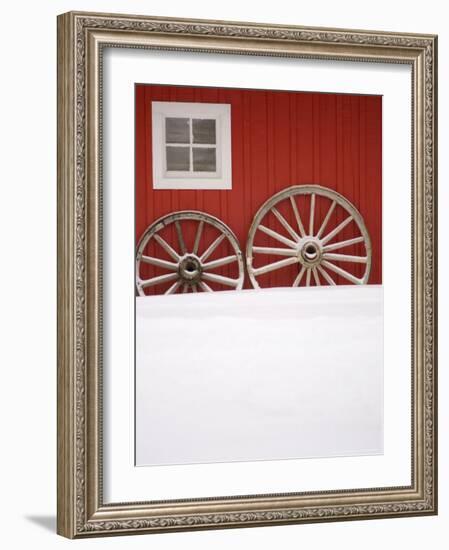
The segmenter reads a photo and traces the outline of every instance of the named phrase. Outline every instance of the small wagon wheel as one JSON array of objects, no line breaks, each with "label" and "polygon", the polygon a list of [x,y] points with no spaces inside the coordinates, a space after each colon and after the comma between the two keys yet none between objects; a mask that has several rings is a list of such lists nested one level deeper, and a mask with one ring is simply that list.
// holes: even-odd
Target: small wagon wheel
[{"label": "small wagon wheel", "polygon": [[[335,285],[334,275],[339,276],[349,283],[364,284],[368,282],[371,266],[371,244],[369,234],[362,217],[356,208],[345,198],[335,191],[318,185],[302,185],[288,188],[276,194],[264,203],[254,217],[248,236],[246,258],[249,277],[254,288],[260,288],[258,277],[267,273],[293,265],[297,265],[291,285],[320,286],[322,282],[329,285]],[[340,250],[359,243],[363,243],[365,252],[362,256],[342,253]],[[285,258],[253,267],[255,254],[263,258],[269,256],[280,256]],[[269,236],[273,242],[273,246],[257,246],[256,242],[262,233]],[[270,215],[278,221],[280,232],[267,226]],[[335,240],[344,228],[353,234],[343,240]],[[364,266],[363,276],[356,276],[351,265]],[[325,211],[323,219],[318,219],[318,210]],[[342,221],[336,223],[337,215]],[[280,213],[281,207],[286,215]]]},{"label": "small wagon wheel", "polygon": [[[197,211],[180,211],[163,216],[150,225],[142,236],[137,246],[136,261],[136,285],[139,296],[145,296],[145,289],[151,287],[159,285],[166,285],[165,294],[173,294],[177,292],[201,291],[208,292],[213,291],[209,283],[228,289],[240,290],[243,286],[244,278],[244,262],[237,239],[231,229],[216,217]],[[183,231],[183,223],[188,221],[195,224],[195,234],[194,241],[191,246],[187,246]],[[141,268],[143,264],[149,264],[167,272],[150,278],[141,278]],[[236,263],[238,270],[237,278],[228,277],[214,272],[217,268]],[[174,227],[177,238],[177,246],[173,246],[160,235],[161,230],[170,226]],[[231,246],[233,254],[213,259],[211,257],[221,244],[227,241]],[[212,242],[205,247],[203,240],[205,226],[212,226],[217,234]],[[151,240],[155,241],[155,250],[160,251],[154,256],[145,255],[145,249]],[[165,259],[164,253],[169,259]]]}]

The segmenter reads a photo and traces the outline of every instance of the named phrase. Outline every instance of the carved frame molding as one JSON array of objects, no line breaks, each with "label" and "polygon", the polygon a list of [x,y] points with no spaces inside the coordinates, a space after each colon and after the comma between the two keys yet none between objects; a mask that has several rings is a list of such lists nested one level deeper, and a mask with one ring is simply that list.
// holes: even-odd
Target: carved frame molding
[{"label": "carved frame molding", "polygon": [[[264,525],[432,514],[437,513],[436,362],[436,291],[436,68],[437,36],[257,24],[70,12],[58,17],[58,533],[71,538],[99,535]],[[101,240],[102,236],[101,125],[102,53],[104,47],[153,48],[212,53],[301,57],[364,62],[404,63],[412,66],[413,181],[412,322],[412,485],[408,487],[381,488],[311,493],[225,497],[160,502],[103,504],[102,499],[101,383],[102,367],[102,283]]]}]

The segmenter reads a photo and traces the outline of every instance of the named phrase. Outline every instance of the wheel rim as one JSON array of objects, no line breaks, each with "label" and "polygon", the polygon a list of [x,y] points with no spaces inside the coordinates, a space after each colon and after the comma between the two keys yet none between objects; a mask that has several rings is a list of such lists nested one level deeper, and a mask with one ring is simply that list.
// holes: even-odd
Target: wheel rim
[{"label": "wheel rim", "polygon": [[[246,260],[249,277],[254,288],[260,288],[259,280],[261,276],[291,266],[297,265],[292,281],[292,286],[316,286],[337,284],[335,278],[339,278],[347,284],[367,284],[371,268],[371,243],[368,231],[362,217],[354,205],[336,191],[317,185],[302,185],[288,188],[276,194],[264,203],[256,214],[251,225],[247,241]],[[365,250],[364,254],[345,254],[345,249],[359,244]],[[256,244],[261,238],[268,239],[268,247]],[[278,257],[275,261],[264,262],[263,258]],[[347,236],[342,240],[338,240],[344,230]],[[359,276],[354,271],[363,271]],[[256,257],[259,265],[254,266]],[[275,224],[277,229],[269,228]],[[319,211],[325,214],[318,216]]]},{"label": "wheel rim", "polygon": [[[228,289],[239,290],[243,287],[244,277],[244,263],[237,239],[231,229],[219,219],[206,213],[194,211],[179,211],[167,215],[157,220],[149,226],[138,242],[136,256],[136,286],[139,296],[147,296],[145,290],[156,286],[165,290],[159,293],[168,294],[204,291],[209,292],[214,291],[213,287],[218,285],[220,289]],[[238,273],[237,277],[230,277],[217,273],[216,270],[224,266],[231,266],[236,264]],[[161,235],[165,228],[173,228],[176,235],[176,245],[171,245],[166,238]],[[194,224],[194,238],[192,243],[188,243],[185,237],[184,228],[185,223]],[[161,272],[149,278],[142,277],[142,269],[146,263]],[[212,259],[214,254],[227,244],[231,246],[232,254]],[[206,245],[204,240],[205,228],[213,229],[214,234],[211,242]],[[148,247],[154,245],[155,253],[151,256],[145,253]]]}]

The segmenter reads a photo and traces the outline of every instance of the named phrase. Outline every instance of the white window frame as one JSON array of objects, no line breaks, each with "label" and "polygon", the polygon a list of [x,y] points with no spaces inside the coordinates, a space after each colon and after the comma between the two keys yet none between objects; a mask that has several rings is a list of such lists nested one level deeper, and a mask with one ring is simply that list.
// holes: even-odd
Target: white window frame
[{"label": "white window frame", "polygon": [[[200,190],[223,189],[228,190],[232,189],[231,127],[231,104],[175,102],[168,102],[152,101],[152,141],[153,189],[185,189]],[[166,146],[165,121],[168,117],[191,118],[201,118],[214,119],[216,123],[216,172],[167,171],[166,162]],[[200,148],[208,145],[199,144]],[[190,148],[195,145],[191,143]]]}]

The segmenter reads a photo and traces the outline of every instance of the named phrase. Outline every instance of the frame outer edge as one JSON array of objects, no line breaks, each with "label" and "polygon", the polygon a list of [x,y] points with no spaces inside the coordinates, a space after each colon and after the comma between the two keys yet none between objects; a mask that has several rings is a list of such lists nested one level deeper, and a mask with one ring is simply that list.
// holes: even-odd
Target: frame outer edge
[{"label": "frame outer edge", "polygon": [[[58,17],[58,513],[57,532],[69,538],[154,532],[251,526],[436,514],[436,384],[436,189],[436,37],[387,33],[377,36],[375,31],[363,31],[363,38],[355,30],[309,30],[305,28],[224,22],[218,27],[211,21],[178,20],[140,16],[124,16],[71,12]],[[424,264],[424,280],[419,282],[425,299],[423,344],[420,352],[427,371],[421,374],[419,400],[427,415],[419,414],[421,447],[418,454],[420,494],[404,502],[388,498],[371,504],[358,501],[290,510],[277,507],[252,511],[200,512],[199,503],[191,502],[196,511],[180,515],[173,509],[162,515],[146,516],[144,503],[142,514],[133,517],[126,506],[117,510],[102,506],[98,472],[91,472],[98,459],[98,427],[96,423],[98,396],[92,391],[99,381],[95,372],[98,350],[92,343],[99,328],[95,319],[98,296],[92,286],[99,282],[91,268],[97,252],[91,241],[96,238],[97,212],[92,217],[92,199],[99,199],[91,180],[97,175],[92,164],[97,152],[90,149],[97,133],[92,128],[95,101],[92,95],[86,105],[86,82],[92,84],[92,67],[85,69],[88,31],[101,29],[124,36],[125,29],[138,34],[142,31],[151,32],[153,36],[187,36],[192,39],[202,36],[217,36],[241,40],[249,45],[268,40],[306,44],[320,43],[335,48],[340,44],[351,44],[350,48],[337,55],[350,55],[353,47],[362,44],[372,47],[373,54],[387,47],[394,53],[391,62],[397,62],[409,52],[425,61],[424,86],[418,87],[425,128],[419,148],[421,159],[419,170],[426,184],[421,187],[424,198],[420,211],[425,251],[421,247],[418,256]],[[106,513],[104,517],[96,517],[98,512]],[[173,49],[184,49],[178,43]],[[210,49],[206,42],[204,52]]]},{"label": "frame outer edge", "polygon": [[69,13],[57,17],[57,111],[58,115],[57,132],[57,311],[57,430],[58,437],[57,452],[57,533],[68,538],[75,537],[75,452],[76,444],[76,429],[74,416],[75,368],[75,353],[76,339],[73,331],[74,323],[74,297],[76,290],[74,275],[74,226],[75,214],[74,210],[75,174],[73,170],[75,113],[73,81],[73,71],[74,63],[72,43],[74,34],[73,20]]},{"label": "frame outer edge", "polygon": [[433,156],[432,160],[433,174],[433,187],[432,191],[433,201],[433,238],[432,242],[433,246],[433,292],[432,296],[433,314],[432,322],[433,332],[433,408],[432,412],[433,424],[433,494],[433,510],[435,515],[438,515],[438,400],[438,36],[434,36],[432,40],[433,44],[432,58],[433,62],[432,103],[432,117],[433,125],[432,132]]},{"label": "frame outer edge", "polygon": [[324,31],[337,34],[346,33],[350,33],[362,35],[375,35],[385,37],[396,37],[399,33],[404,37],[413,38],[417,36],[422,39],[433,39],[437,35],[429,33],[421,33],[389,31],[377,29],[365,29],[355,28],[347,29],[339,27],[325,27],[304,25],[262,22],[260,21],[249,21],[221,19],[202,19],[187,17],[163,16],[108,12],[94,12],[82,10],[72,10],[66,14],[83,18],[110,19],[127,23],[131,21],[151,20],[159,24],[169,23],[190,25],[191,24],[195,25],[202,24],[229,27],[243,27],[257,29],[267,29],[283,31],[287,29],[294,30],[301,30],[313,32],[320,32]]}]

